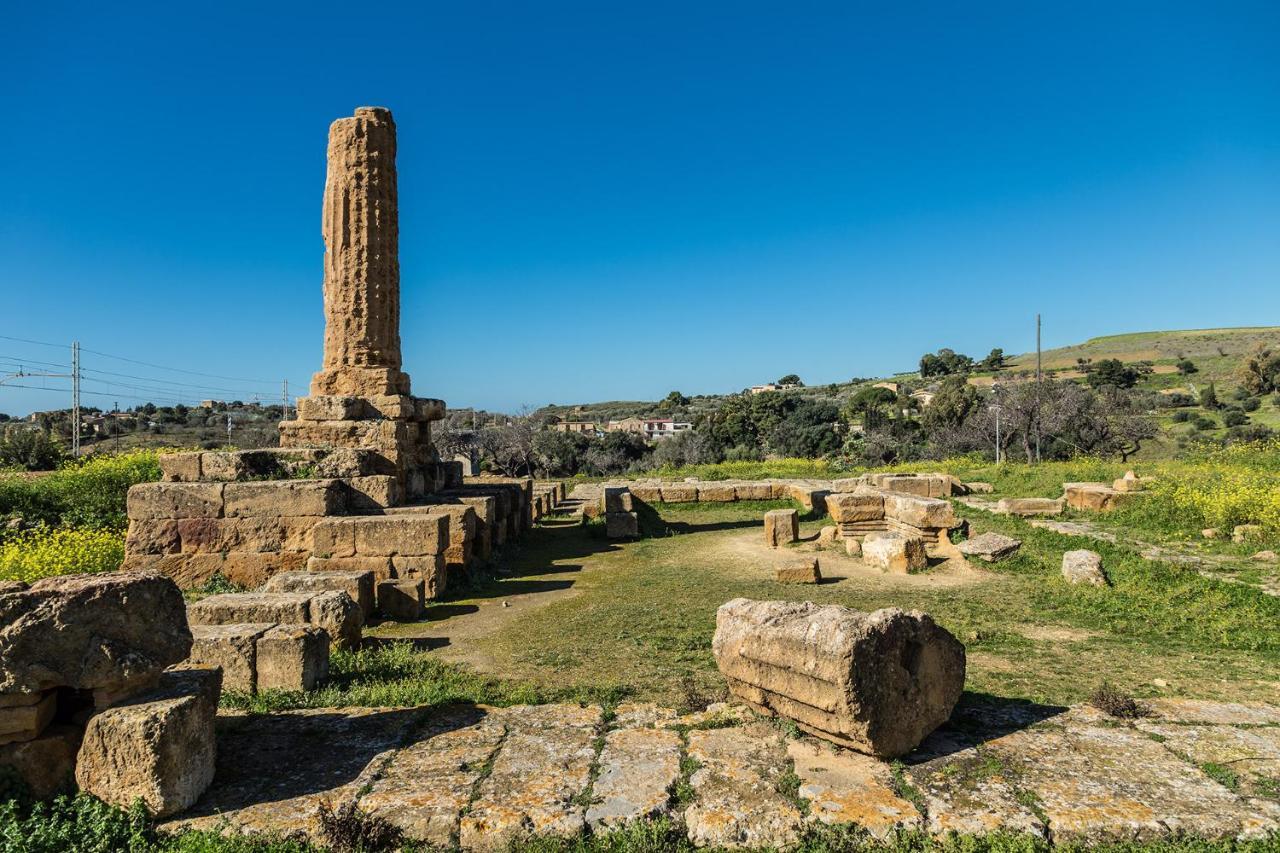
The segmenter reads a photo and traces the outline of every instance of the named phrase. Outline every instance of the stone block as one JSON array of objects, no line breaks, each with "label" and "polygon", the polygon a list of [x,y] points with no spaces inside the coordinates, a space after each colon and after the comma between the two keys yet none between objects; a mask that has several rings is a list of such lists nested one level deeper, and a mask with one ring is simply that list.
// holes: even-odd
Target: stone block
[{"label": "stone block", "polygon": [[697,501],[702,502],[734,502],[737,498],[736,487],[730,483],[700,483],[697,487]]},{"label": "stone block", "polygon": [[883,494],[867,490],[861,491],[834,493],[826,497],[826,509],[832,520],[839,524],[860,521],[881,520],[885,515],[885,498]]},{"label": "stone block", "polygon": [[253,693],[258,689],[257,678],[257,641],[268,631],[275,627],[273,623],[233,623],[218,625],[192,625],[193,643],[191,655],[188,662],[193,665],[208,667],[220,667],[223,674],[223,689]]},{"label": "stone block", "polygon": [[860,557],[862,554],[862,544],[860,540],[851,536],[844,539],[845,549],[846,555],[850,557]]},{"label": "stone block", "polygon": [[736,500],[743,501],[767,501],[773,499],[771,483],[765,482],[749,482],[747,483],[736,483],[734,487]]},{"label": "stone block", "polygon": [[57,686],[89,691],[134,682],[187,658],[192,640],[184,614],[182,593],[173,581],[155,573],[122,571],[90,575],[73,575],[40,579],[25,589],[0,596],[0,693],[40,692]]},{"label": "stone block", "polygon": [[1026,517],[1039,516],[1052,516],[1062,514],[1065,508],[1065,501],[1061,499],[1037,498],[1002,498],[997,503],[995,512]]},{"label": "stone block", "polygon": [[1085,583],[1097,586],[1108,586],[1108,580],[1104,570],[1101,556],[1096,552],[1085,549],[1067,551],[1063,554],[1062,567],[1062,576],[1071,584]]},{"label": "stone block", "polygon": [[864,613],[836,605],[821,606],[810,603],[755,601],[738,598],[719,607],[712,651],[733,693],[763,714],[787,716],[808,732],[841,745],[887,759],[908,753],[949,717],[964,688],[965,655],[963,646],[926,614],[893,608]]},{"label": "stone block", "polygon": [[343,591],[328,591],[311,594],[308,604],[308,619],[304,622],[327,630],[334,647],[358,648],[362,640],[363,615],[358,604]]},{"label": "stone block", "polygon": [[602,503],[605,514],[634,511],[633,496],[629,488],[624,486],[605,486],[602,490]]},{"label": "stone block", "polygon": [[201,468],[201,453],[171,453],[158,455],[158,463],[160,467],[162,480],[166,482],[197,482],[202,479]]},{"label": "stone block", "polygon": [[822,580],[818,558],[804,558],[777,569],[776,579],[783,583],[795,583],[818,584]]},{"label": "stone block", "polygon": [[904,574],[916,572],[927,568],[927,555],[924,539],[918,536],[911,536],[894,533],[870,533],[862,541],[862,558],[867,565],[880,568],[891,573]]},{"label": "stone block", "polygon": [[419,620],[424,612],[425,590],[423,579],[391,579],[380,582],[377,590],[378,610],[385,619],[400,622],[411,622]]},{"label": "stone block", "polygon": [[310,603],[314,593],[243,592],[218,594],[187,604],[187,619],[191,625],[225,625],[241,623],[308,623],[310,619]]},{"label": "stone block", "polygon": [[154,519],[198,518],[218,518],[222,516],[224,504],[222,483],[141,483],[130,487],[127,494],[127,513],[132,522]]},{"label": "stone block", "polygon": [[964,483],[965,491],[970,494],[990,494],[994,492],[994,487],[991,483],[976,481]]},{"label": "stone block", "polygon": [[[191,519],[144,519],[130,521],[125,544],[127,554],[163,555],[179,553],[182,549],[180,525]],[[216,521],[216,519],[199,519],[203,522]]]},{"label": "stone block", "polygon": [[56,694],[51,689],[42,695],[36,694],[39,698],[35,702],[28,704],[16,704],[0,708],[0,744],[34,739],[40,735],[52,720],[56,707]]},{"label": "stone block", "polygon": [[630,490],[633,500],[638,500],[647,503],[658,503],[662,501],[661,492],[661,487],[654,484],[638,484],[630,486]]},{"label": "stone block", "polygon": [[697,486],[690,484],[663,484],[660,488],[661,501],[665,503],[674,503],[695,502],[697,498]]},{"label": "stone block", "polygon": [[964,555],[978,558],[986,562],[996,562],[1006,559],[1015,555],[1021,546],[1021,541],[1005,535],[994,532],[987,532],[964,541],[958,545],[958,550]]},{"label": "stone block", "polygon": [[377,581],[388,579],[395,576],[392,557],[387,556],[371,557],[338,557],[326,558],[311,556],[306,563],[306,571],[314,573],[336,572],[341,573],[358,573],[367,572],[373,575],[375,587]]},{"label": "stone block", "polygon": [[397,477],[389,475],[371,475],[343,479],[342,483],[347,487],[347,510],[354,513],[373,512],[403,503],[403,496]]},{"label": "stone block", "polygon": [[936,498],[922,497],[891,492],[886,492],[884,496],[885,517],[894,519],[902,523],[918,528],[948,528],[957,524],[953,509],[949,501]]},{"label": "stone block", "polygon": [[358,606],[365,617],[372,615],[375,604],[374,592],[375,574],[371,570],[355,571],[309,571],[285,572],[272,576],[263,588],[263,592],[315,592],[336,591],[345,592]]},{"label": "stone block", "polygon": [[74,784],[75,762],[82,734],[80,727],[66,724],[53,724],[35,739],[0,745],[0,773],[7,769],[21,779],[35,799],[47,800],[62,792],[70,792]]},{"label": "stone block", "polygon": [[302,421],[342,421],[363,419],[366,406],[361,398],[352,396],[314,395],[309,397],[301,397],[296,400],[297,418]]},{"label": "stone block", "polygon": [[256,686],[258,690],[311,691],[328,679],[330,636],[327,630],[318,626],[289,624],[273,626],[256,640]]},{"label": "stone block", "polygon": [[835,545],[841,537],[839,527],[829,525],[821,528],[818,535],[817,540],[818,545],[830,547]]},{"label": "stone block", "polygon": [[230,517],[321,516],[339,515],[347,510],[347,492],[340,480],[292,480],[226,483],[225,488],[225,516]]},{"label": "stone block", "polygon": [[606,525],[606,537],[610,539],[639,538],[639,527],[638,514],[634,512],[607,513],[605,517]]},{"label": "stone block", "polygon": [[439,598],[446,590],[447,566],[445,554],[408,557],[397,556],[392,558],[393,579],[420,579],[424,581],[425,596],[429,601]]},{"label": "stone block", "polygon": [[[443,513],[414,513],[414,514],[362,517],[356,517],[327,522],[323,525],[348,525],[353,533],[354,551],[350,556],[418,556],[441,554],[448,548],[450,531],[449,516]],[[349,556],[342,553],[322,554],[317,547],[317,554],[323,556]]]},{"label": "stone block", "polygon": [[764,532],[766,545],[774,548],[797,541],[799,533],[798,512],[793,509],[777,509],[767,511],[764,515]]},{"label": "stone block", "polygon": [[214,726],[222,676],[218,669],[183,669],[164,673],[159,689],[90,717],[76,761],[76,781],[82,791],[124,809],[140,798],[154,816],[164,817],[191,807],[213,781],[216,753]]}]

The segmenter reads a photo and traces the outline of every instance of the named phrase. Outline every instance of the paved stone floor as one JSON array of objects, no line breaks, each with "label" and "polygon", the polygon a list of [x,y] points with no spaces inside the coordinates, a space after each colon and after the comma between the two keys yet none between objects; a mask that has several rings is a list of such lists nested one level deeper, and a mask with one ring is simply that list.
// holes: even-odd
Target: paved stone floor
[{"label": "paved stone floor", "polygon": [[167,824],[165,829],[218,828],[228,832],[315,833],[318,804],[352,802],[400,827],[407,837],[444,846],[491,850],[522,834],[600,832],[632,820],[668,815],[682,824],[693,842],[705,846],[778,847],[795,841],[811,823],[855,823],[880,836],[902,827],[935,833],[1017,831],[1053,840],[1151,839],[1182,833],[1212,838],[1253,837],[1280,831],[1280,707],[1185,700],[1153,700],[1150,717],[1119,721],[1088,707],[1065,708],[970,699],[914,753],[892,765],[803,736],[737,707],[719,706],[686,717],[649,704],[623,705],[608,719],[600,708],[556,705],[495,708],[316,710],[257,716],[229,715],[221,720],[216,783],[194,809]]}]

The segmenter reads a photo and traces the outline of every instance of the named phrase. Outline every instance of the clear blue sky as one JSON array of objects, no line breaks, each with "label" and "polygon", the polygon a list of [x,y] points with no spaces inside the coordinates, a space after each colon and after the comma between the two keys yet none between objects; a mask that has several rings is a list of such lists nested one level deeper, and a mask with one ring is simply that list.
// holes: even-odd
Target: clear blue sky
[{"label": "clear blue sky", "polygon": [[[121,385],[165,378],[186,396],[231,396],[212,387],[277,394],[281,377],[303,383],[319,365],[322,337],[320,208],[327,124],[361,105],[387,105],[398,120],[404,353],[416,394],[493,408],[729,391],[795,371],[812,384],[912,368],[923,351],[948,346],[975,355],[1032,348],[1035,311],[1044,313],[1046,347],[1121,331],[1280,323],[1280,3],[523,3],[238,5],[169,3],[21,3],[9,9],[0,43],[0,179],[0,335],[82,346],[158,365],[236,378],[219,380],[85,355],[86,367],[144,379],[98,374],[96,403],[131,402]],[[64,395],[0,388],[0,412],[66,405]],[[0,338],[0,358],[65,363],[66,352]]]}]

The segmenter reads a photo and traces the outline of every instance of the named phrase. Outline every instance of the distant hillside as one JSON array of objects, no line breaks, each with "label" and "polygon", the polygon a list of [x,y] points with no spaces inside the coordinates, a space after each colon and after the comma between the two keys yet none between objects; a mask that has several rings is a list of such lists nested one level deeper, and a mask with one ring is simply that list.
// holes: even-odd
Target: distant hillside
[{"label": "distant hillside", "polygon": [[[1093,338],[1082,343],[1043,351],[1043,368],[1064,380],[1084,376],[1076,370],[1078,359],[1118,359],[1126,363],[1153,362],[1153,372],[1143,378],[1140,386],[1154,390],[1203,385],[1212,380],[1222,389],[1235,386],[1235,374],[1243,356],[1261,342],[1280,349],[1280,327],[1249,327],[1239,328],[1143,332]],[[741,392],[733,391],[718,395],[691,396],[688,404],[670,412],[657,401],[615,401],[546,407],[542,411],[567,419],[601,422],[635,416],[671,416],[692,421],[698,414],[717,408],[725,398]],[[816,385],[789,392],[842,404],[859,388],[875,379],[824,385]],[[970,379],[978,386],[989,386],[993,378],[1035,370],[1035,352],[1007,358],[1006,368],[997,374],[977,370]],[[927,388],[938,380],[926,380],[911,372],[887,378],[914,388]],[[1180,374],[1176,366],[1181,359],[1191,359],[1198,371],[1186,377]],[[985,351],[968,354],[981,359]],[[678,388],[678,378],[670,383]],[[921,346],[922,356],[928,347]]]},{"label": "distant hillside", "polygon": [[[1042,366],[1048,370],[1073,369],[1081,358],[1095,360],[1113,358],[1126,362],[1151,361],[1157,366],[1156,374],[1176,372],[1176,362],[1184,358],[1190,359],[1200,371],[1194,377],[1199,381],[1232,382],[1242,357],[1260,343],[1280,348],[1280,327],[1244,327],[1238,328],[1143,332],[1093,338],[1083,343],[1042,351]],[[1035,369],[1035,353],[1031,352],[1009,359],[1009,368],[1017,370]]]}]

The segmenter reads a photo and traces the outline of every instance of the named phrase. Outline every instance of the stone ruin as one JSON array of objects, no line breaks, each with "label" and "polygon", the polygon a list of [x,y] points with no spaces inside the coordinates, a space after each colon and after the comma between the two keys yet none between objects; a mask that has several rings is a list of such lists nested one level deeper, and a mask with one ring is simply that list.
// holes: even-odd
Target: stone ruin
[{"label": "stone ruin", "polygon": [[965,648],[926,614],[886,608],[869,614],[836,605],[819,606],[809,602],[754,601],[739,597],[719,607],[712,651],[732,693],[762,715],[788,717],[804,730],[834,743],[879,757],[891,758],[906,754],[949,718],[964,688]]},{"label": "stone ruin", "polygon": [[388,109],[363,106],[330,126],[323,210],[325,335],[322,369],[313,376],[310,396],[297,400],[297,419],[281,423],[279,449],[176,453],[161,456],[162,482],[135,486],[129,491],[125,568],[160,571],[185,588],[199,587],[217,575],[256,592],[215,595],[189,607],[195,659],[223,666],[229,689],[309,689],[324,680],[330,646],[359,646],[363,622],[376,616],[402,621],[421,618],[427,601],[438,598],[564,499],[563,486],[524,479],[464,477],[459,462],[441,462],[431,442],[431,424],[445,416],[443,401],[412,396],[410,378],[402,369],[395,124]]},{"label": "stone ruin", "polygon": [[125,808],[140,798],[152,813],[162,817],[190,807],[213,780],[216,753],[214,722],[223,679],[218,669],[193,666],[169,668],[187,659],[192,645],[181,593],[173,581],[156,573],[126,572],[47,578],[28,586],[13,583],[0,592],[0,768],[15,772],[37,798],[58,793],[72,778],[81,790]]}]

